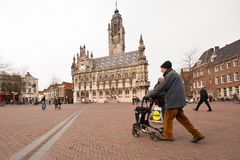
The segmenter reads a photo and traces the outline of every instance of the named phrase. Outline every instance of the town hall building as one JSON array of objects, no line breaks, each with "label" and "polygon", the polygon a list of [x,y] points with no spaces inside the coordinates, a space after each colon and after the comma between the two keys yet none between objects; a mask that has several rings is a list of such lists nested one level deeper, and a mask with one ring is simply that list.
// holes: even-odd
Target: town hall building
[{"label": "town hall building", "polygon": [[115,101],[118,102],[131,102],[133,97],[142,98],[148,91],[150,84],[148,80],[148,62],[146,58],[145,51],[145,47],[142,35],[140,37],[138,49],[135,51],[125,52],[125,30],[123,24],[121,15],[116,7],[110,23],[108,26],[108,42],[109,52],[108,56],[96,58],[93,58],[93,54],[88,51],[84,45],[80,47],[80,53],[73,57],[73,62],[71,67],[71,71],[73,84],[73,91],[74,103],[82,102],[87,101],[93,101],[99,103]]}]

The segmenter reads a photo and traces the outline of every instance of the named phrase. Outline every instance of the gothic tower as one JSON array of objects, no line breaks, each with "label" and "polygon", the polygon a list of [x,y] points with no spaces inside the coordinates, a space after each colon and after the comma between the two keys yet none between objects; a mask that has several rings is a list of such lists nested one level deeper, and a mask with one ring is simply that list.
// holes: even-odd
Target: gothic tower
[{"label": "gothic tower", "polygon": [[117,6],[115,12],[114,10],[114,15],[112,17],[111,22],[108,26],[108,30],[109,46],[109,56],[124,53],[125,49],[125,31],[122,22],[122,18],[117,8]]}]

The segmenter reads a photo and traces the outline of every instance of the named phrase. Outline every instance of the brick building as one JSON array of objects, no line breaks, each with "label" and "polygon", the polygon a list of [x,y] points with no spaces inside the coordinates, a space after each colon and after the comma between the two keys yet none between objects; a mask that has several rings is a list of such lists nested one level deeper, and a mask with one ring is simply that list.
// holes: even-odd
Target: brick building
[{"label": "brick building", "polygon": [[[240,69],[240,39],[234,42],[221,48],[218,47],[212,48],[204,52],[198,60],[198,61],[193,67],[191,71],[187,71],[192,73],[192,80],[187,79],[182,76],[184,81],[187,87],[187,81],[191,81],[192,87],[186,89],[191,90],[191,91],[194,98],[199,97],[199,91],[204,85],[208,91],[209,95],[213,95],[212,96],[217,99],[222,98],[232,98],[233,94],[235,93],[239,95],[240,93],[240,83],[239,79]],[[182,75],[187,74],[182,69]]]},{"label": "brick building", "polygon": [[45,90],[39,92],[39,100],[45,95],[47,101],[53,102],[56,97],[61,99],[62,103],[72,103],[73,101],[73,85],[72,83],[64,82],[60,83],[62,84],[57,84],[59,83],[48,85],[50,86],[46,89],[43,89]]}]

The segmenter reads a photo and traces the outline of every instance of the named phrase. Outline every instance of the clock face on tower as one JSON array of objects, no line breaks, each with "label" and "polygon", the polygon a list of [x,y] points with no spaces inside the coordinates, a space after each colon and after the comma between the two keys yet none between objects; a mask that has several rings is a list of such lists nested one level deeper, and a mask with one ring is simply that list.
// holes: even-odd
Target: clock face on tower
[{"label": "clock face on tower", "polygon": [[86,68],[86,64],[84,62],[80,62],[79,67],[80,71],[84,71]]},{"label": "clock face on tower", "polygon": [[117,44],[119,41],[119,37],[118,36],[114,36],[113,39],[114,44]]}]

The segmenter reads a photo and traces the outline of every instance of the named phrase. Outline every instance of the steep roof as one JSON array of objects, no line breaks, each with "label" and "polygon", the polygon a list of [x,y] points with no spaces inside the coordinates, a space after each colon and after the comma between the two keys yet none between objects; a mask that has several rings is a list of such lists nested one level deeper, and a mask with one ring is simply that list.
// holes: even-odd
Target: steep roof
[{"label": "steep roof", "polygon": [[213,48],[212,48],[208,50],[203,53],[199,59],[200,61],[201,59],[201,63],[207,63],[211,60],[210,59],[214,52]]},{"label": "steep roof", "polygon": [[68,82],[62,82],[61,85],[62,87],[63,85],[64,89],[72,90],[73,88],[73,84]]},{"label": "steep roof", "polygon": [[240,55],[240,39],[236,41],[228,45],[227,45],[219,50],[217,53],[216,59],[215,59],[214,63],[218,63],[225,60],[226,59],[239,55]]},{"label": "steep roof", "polygon": [[117,67],[129,65],[128,66],[139,64],[138,63],[139,54],[138,51],[133,51],[131,52],[124,53],[117,55],[107,56],[93,59],[93,69],[100,69],[110,67]]},{"label": "steep roof", "polygon": [[28,72],[27,72],[24,78],[29,78],[33,79],[38,80],[38,79],[34,77]]}]

